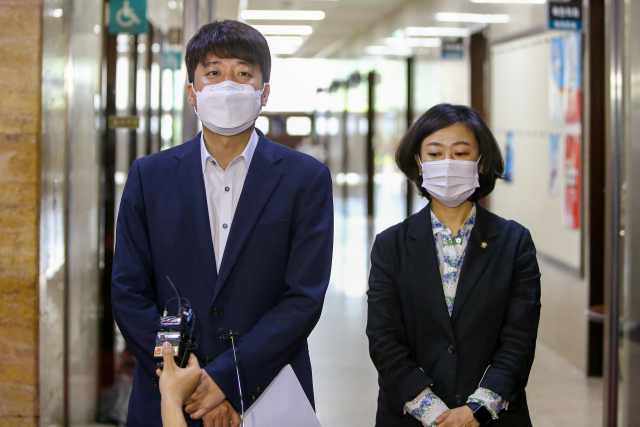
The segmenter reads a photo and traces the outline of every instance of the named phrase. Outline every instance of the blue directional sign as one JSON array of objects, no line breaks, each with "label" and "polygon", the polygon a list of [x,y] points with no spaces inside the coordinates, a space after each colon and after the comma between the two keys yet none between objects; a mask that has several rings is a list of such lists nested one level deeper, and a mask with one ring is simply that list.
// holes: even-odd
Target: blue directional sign
[{"label": "blue directional sign", "polygon": [[464,58],[464,44],[462,39],[455,39],[457,40],[443,41],[441,45],[441,57],[444,59],[460,59]]},{"label": "blue directional sign", "polygon": [[557,0],[548,2],[548,25],[549,29],[558,30],[569,30],[576,31],[582,29],[582,0]]},{"label": "blue directional sign", "polygon": [[109,34],[116,34],[123,33],[130,34],[141,34],[147,32],[147,23],[146,16],[147,0],[111,0],[109,8]]}]

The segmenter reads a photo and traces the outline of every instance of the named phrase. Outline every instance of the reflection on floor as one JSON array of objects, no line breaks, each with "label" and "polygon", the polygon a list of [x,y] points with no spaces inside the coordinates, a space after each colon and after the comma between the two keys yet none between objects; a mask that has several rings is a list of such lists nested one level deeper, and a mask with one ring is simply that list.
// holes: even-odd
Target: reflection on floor
[{"label": "reflection on floor", "polygon": [[[336,197],[336,216],[334,262],[331,280],[322,316],[309,341],[313,371],[317,414],[323,426],[332,427],[370,427],[374,425],[377,393],[377,375],[368,354],[368,344],[365,332],[367,307],[365,294],[368,271],[368,256],[374,233],[389,225],[376,221],[375,226],[367,223],[363,203],[357,200],[351,200],[345,205]],[[560,426],[602,426],[602,380],[587,378],[582,372],[539,341],[527,392],[532,422],[535,427]]]}]

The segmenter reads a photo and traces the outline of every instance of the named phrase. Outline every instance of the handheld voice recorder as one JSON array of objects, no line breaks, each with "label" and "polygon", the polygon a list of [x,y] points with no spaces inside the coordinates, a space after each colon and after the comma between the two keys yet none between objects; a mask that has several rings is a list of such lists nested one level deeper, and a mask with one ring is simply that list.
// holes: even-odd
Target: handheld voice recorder
[{"label": "handheld voice recorder", "polygon": [[[170,299],[165,306],[165,310],[159,320],[157,328],[154,356],[157,362],[157,369],[163,369],[164,363],[162,353],[162,347],[164,343],[168,341],[173,348],[176,365],[182,368],[186,367],[191,353],[197,347],[194,341],[193,334],[195,316],[188,300],[180,297],[176,288],[169,277],[167,276],[169,283],[176,292],[176,297]],[[176,315],[168,315],[167,306],[173,299],[177,299],[178,310]]]}]

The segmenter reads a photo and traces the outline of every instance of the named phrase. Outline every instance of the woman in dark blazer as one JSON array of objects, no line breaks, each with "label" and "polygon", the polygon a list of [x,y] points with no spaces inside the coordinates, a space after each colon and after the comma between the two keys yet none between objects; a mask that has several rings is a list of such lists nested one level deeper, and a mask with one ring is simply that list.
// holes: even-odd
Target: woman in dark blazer
[{"label": "woman in dark blazer", "polygon": [[371,357],[379,375],[379,391],[376,427],[407,426],[473,427],[490,424],[500,427],[531,427],[525,391],[534,356],[540,310],[540,277],[534,245],[528,230],[518,223],[496,216],[476,203],[494,189],[496,179],[502,177],[504,166],[500,150],[489,128],[473,110],[464,106],[441,104],[432,108],[416,121],[400,143],[396,153],[397,165],[430,202],[423,210],[379,234],[372,249],[368,296],[368,315],[367,332]]}]

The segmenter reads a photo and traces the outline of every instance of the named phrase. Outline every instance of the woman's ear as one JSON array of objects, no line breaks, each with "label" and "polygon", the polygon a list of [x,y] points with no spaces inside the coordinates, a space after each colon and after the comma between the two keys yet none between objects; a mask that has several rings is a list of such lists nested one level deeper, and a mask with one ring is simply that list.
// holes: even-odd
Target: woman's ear
[{"label": "woman's ear", "polygon": [[421,164],[420,158],[418,154],[415,154],[414,157],[418,166],[419,172],[421,176],[423,173],[422,169]]}]

